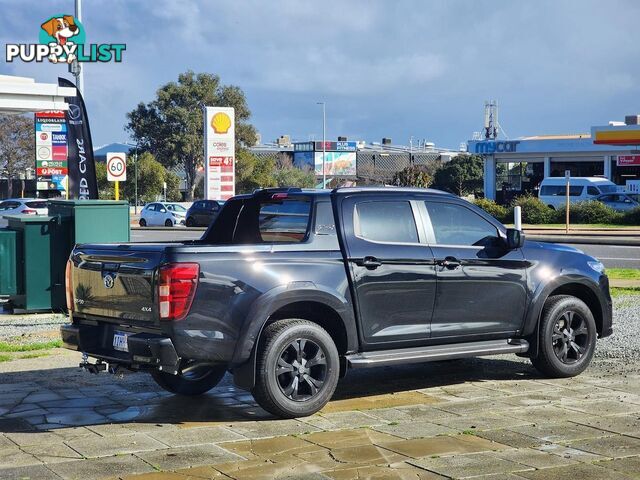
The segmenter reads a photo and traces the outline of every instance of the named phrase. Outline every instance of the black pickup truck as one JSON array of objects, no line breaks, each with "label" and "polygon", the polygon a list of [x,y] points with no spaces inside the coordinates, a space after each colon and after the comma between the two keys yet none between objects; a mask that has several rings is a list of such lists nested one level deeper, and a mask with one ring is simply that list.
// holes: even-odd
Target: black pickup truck
[{"label": "black pickup truck", "polygon": [[542,373],[556,378],[577,375],[587,367],[594,353],[596,338],[612,334],[612,308],[607,277],[601,262],[570,247],[526,241],[520,231],[507,228],[466,200],[436,190],[389,188],[345,188],[333,190],[267,189],[230,199],[200,240],[158,244],[80,244],[74,248],[67,266],[67,299],[71,322],[60,329],[65,347],[83,352],[83,366],[91,371],[148,370],[159,385],[176,394],[197,395],[209,391],[230,370],[237,385],[252,392],[258,404],[281,418],[314,414],[330,400],[339,378],[349,369],[508,353],[527,356]]}]

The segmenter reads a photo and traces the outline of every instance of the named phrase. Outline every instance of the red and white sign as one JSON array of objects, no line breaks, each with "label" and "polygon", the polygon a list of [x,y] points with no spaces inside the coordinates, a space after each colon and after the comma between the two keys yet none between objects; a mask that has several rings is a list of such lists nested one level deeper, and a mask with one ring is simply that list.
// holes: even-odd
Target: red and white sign
[{"label": "red and white sign", "polygon": [[206,107],[204,115],[204,151],[205,155],[204,184],[204,195],[206,199],[217,200],[227,200],[235,194],[235,136],[234,109],[223,107]]},{"label": "red and white sign", "polygon": [[121,152],[117,152],[115,153],[111,152],[106,154],[107,162],[107,181],[126,181],[126,154]]},{"label": "red and white sign", "polygon": [[68,173],[68,168],[66,167],[59,168],[53,167],[38,167],[37,170],[37,175],[40,176],[63,175],[67,175]]},{"label": "red and white sign", "polygon": [[640,166],[640,155],[626,155],[622,156],[618,156],[617,159],[617,166]]}]

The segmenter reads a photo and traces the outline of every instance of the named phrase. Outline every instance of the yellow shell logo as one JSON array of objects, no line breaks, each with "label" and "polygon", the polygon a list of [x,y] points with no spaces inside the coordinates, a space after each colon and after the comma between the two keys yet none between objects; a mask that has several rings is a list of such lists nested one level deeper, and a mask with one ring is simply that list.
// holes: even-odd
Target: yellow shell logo
[{"label": "yellow shell logo", "polygon": [[211,125],[215,133],[220,134],[226,134],[229,130],[231,126],[231,119],[226,113],[222,112],[218,112],[213,116],[211,121]]}]

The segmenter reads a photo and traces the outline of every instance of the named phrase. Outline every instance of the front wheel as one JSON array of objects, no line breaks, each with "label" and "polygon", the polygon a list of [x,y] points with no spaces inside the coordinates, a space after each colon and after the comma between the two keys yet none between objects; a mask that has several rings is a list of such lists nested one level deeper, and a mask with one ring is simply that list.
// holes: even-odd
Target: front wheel
[{"label": "front wheel", "polygon": [[169,219],[168,218],[165,222],[165,227],[172,227],[174,226],[173,222]]},{"label": "front wheel", "polygon": [[157,370],[153,370],[151,374],[153,378],[160,387],[172,393],[187,396],[195,396],[203,394],[215,387],[222,379],[227,371],[226,367],[187,362],[177,375],[175,375]]},{"label": "front wheel", "polygon": [[582,373],[588,366],[594,354],[597,332],[595,321],[592,313],[587,305],[578,298],[567,295],[557,295],[549,298],[545,304],[539,328],[538,349],[538,354],[536,358],[532,358],[533,365],[543,374],[556,378],[572,377]]},{"label": "front wheel", "polygon": [[259,405],[267,411],[281,418],[291,418],[311,415],[321,409],[332,397],[338,381],[340,368],[337,349],[330,335],[320,326],[312,322],[296,319],[288,319],[274,322],[266,327],[259,342],[257,356],[256,384],[251,393]]},{"label": "front wheel", "polygon": [[186,221],[186,226],[189,227],[193,227],[195,226],[195,222],[193,218],[192,217],[188,217]]},{"label": "front wheel", "polygon": [[142,217],[139,221],[140,228],[141,227],[146,227],[147,223],[145,219],[143,218]]}]

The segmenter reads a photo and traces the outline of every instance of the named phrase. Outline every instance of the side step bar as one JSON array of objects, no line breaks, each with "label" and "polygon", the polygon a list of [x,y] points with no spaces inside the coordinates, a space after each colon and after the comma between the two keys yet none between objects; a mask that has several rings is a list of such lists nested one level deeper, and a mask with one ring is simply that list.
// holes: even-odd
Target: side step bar
[{"label": "side step bar", "polygon": [[346,356],[347,364],[353,368],[364,368],[378,366],[388,366],[402,364],[444,360],[509,353],[525,353],[529,348],[529,342],[520,339],[516,340],[509,339],[452,344],[400,349],[363,352]]}]

